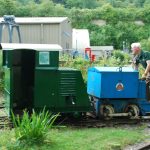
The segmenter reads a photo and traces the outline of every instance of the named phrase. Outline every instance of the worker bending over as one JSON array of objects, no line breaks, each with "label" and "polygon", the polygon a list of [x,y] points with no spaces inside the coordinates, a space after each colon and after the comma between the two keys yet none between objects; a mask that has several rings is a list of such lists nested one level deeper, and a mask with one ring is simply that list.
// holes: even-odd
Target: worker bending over
[{"label": "worker bending over", "polygon": [[135,70],[139,70],[138,69],[140,63],[145,69],[143,76],[142,74],[142,79],[145,79],[146,81],[146,92],[148,101],[150,101],[150,87],[149,89],[150,83],[150,52],[144,51],[142,51],[141,46],[141,44],[139,43],[133,43],[131,44],[131,48],[133,55],[133,61],[132,65]]}]

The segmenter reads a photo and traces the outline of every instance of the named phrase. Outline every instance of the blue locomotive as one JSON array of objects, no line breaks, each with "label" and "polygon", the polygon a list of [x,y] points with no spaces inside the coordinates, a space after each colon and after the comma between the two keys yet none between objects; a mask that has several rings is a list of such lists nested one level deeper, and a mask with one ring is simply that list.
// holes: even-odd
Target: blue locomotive
[{"label": "blue locomotive", "polygon": [[97,117],[101,117],[108,118],[120,116],[127,116],[131,118],[138,118],[141,116],[148,116],[150,113],[150,103],[147,99],[146,92],[146,84],[144,80],[139,79],[139,72],[134,70],[130,67],[92,67],[94,68],[89,68],[88,73],[87,92],[90,96],[93,103],[95,107]]}]

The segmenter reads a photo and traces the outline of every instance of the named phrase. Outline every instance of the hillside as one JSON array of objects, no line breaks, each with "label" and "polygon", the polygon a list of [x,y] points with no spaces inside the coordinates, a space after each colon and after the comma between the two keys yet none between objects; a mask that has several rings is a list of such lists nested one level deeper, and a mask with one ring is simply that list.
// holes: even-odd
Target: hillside
[{"label": "hillside", "polygon": [[129,48],[131,43],[137,41],[143,42],[144,49],[149,50],[149,46],[150,28],[150,1],[148,0],[89,0],[75,0],[77,1],[71,0],[35,0],[0,0],[1,5],[0,6],[0,15],[3,16],[4,14],[13,15],[20,17],[31,16],[65,16],[69,17],[72,23],[73,28],[85,28],[89,29],[90,33],[91,45],[113,45],[116,49]]}]

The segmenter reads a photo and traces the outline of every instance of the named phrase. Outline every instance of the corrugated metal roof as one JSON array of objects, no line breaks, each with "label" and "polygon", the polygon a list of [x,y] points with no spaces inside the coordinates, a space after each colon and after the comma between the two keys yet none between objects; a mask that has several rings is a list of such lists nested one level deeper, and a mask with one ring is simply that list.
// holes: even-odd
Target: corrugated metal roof
[{"label": "corrugated metal roof", "polygon": [[[46,23],[60,23],[68,19],[67,17],[15,17],[15,22],[19,24],[34,23],[32,24]],[[2,18],[0,18],[0,22],[3,21],[5,20]]]},{"label": "corrugated metal roof", "polygon": [[17,50],[26,49],[30,50],[43,51],[61,51],[62,49],[63,48],[59,45],[55,44],[25,44],[11,43],[1,43],[0,45],[0,49],[5,50]]}]

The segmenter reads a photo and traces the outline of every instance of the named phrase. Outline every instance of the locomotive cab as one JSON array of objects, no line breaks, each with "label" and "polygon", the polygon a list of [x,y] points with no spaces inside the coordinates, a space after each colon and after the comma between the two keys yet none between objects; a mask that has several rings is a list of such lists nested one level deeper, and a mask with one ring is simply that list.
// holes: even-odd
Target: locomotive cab
[{"label": "locomotive cab", "polygon": [[[34,108],[35,78],[36,73],[35,72],[36,68],[40,66],[40,65],[44,66],[47,65],[50,67],[58,67],[59,52],[62,48],[58,45],[54,45],[28,44],[6,44],[4,42],[1,46],[3,58],[3,62],[2,63],[4,71],[4,85],[5,103],[5,107],[9,115],[10,113],[11,108],[14,112],[19,111],[21,111],[26,108],[30,109]],[[51,54],[51,61],[49,58]],[[53,51],[52,55],[51,51]],[[56,61],[53,60],[55,59]]]}]

